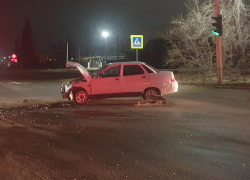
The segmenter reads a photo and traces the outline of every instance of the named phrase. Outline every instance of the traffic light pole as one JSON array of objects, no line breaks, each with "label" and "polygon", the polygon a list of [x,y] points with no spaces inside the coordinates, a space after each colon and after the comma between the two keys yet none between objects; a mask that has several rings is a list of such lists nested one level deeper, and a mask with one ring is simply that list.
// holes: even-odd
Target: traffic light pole
[{"label": "traffic light pole", "polygon": [[[223,79],[222,78],[222,58],[221,43],[221,36],[217,36],[219,37],[216,37],[216,49],[217,65],[217,83],[220,84],[221,84]],[[219,0],[215,0],[215,4],[216,16],[219,16],[220,14],[220,2]]]},{"label": "traffic light pole", "polygon": [[221,36],[217,37],[216,38],[216,48],[217,64],[217,82],[218,84],[222,84],[222,60],[221,45]]}]

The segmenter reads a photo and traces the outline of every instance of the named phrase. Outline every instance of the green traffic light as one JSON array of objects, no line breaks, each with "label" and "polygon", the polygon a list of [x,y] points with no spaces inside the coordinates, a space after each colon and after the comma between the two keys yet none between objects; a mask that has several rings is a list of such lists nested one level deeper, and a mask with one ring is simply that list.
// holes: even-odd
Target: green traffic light
[{"label": "green traffic light", "polygon": [[220,35],[219,33],[214,31],[213,29],[212,32],[212,33],[217,36],[221,36]]}]

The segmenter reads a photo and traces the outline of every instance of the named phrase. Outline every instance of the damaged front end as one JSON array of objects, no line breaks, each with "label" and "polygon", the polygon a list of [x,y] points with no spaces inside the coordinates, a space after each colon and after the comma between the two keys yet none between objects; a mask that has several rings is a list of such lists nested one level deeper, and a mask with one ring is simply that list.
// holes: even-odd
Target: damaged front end
[{"label": "damaged front end", "polygon": [[86,92],[89,92],[90,91],[90,83],[87,82],[85,78],[78,78],[76,79],[75,79],[69,82],[63,83],[61,87],[61,92],[63,99],[68,98],[68,100],[72,100],[74,99],[74,95],[73,93],[78,89],[84,89],[89,90],[89,91]]},{"label": "damaged front end", "polygon": [[82,77],[75,79],[69,82],[63,83],[61,87],[61,92],[62,96],[64,99],[67,98],[70,100],[73,100],[75,95],[74,93],[78,90],[79,91],[80,89],[85,91],[89,94],[91,91],[91,87],[90,83],[92,78],[91,77],[89,73],[86,68],[85,68],[81,65],[78,63],[70,61],[69,60],[66,64],[66,67],[67,69],[72,68],[77,68],[81,74],[82,76]]},{"label": "damaged front end", "polygon": [[73,87],[72,82],[68,83],[63,83],[61,87],[61,92],[63,99],[68,98],[68,100],[72,100],[73,99],[73,95],[72,88]]}]

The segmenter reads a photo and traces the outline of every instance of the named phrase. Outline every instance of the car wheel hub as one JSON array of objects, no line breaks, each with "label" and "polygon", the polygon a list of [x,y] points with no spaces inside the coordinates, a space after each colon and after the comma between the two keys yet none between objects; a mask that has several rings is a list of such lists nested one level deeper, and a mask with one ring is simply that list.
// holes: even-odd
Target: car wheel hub
[{"label": "car wheel hub", "polygon": [[153,90],[151,90],[146,93],[146,97],[151,96],[157,96],[157,92]]},{"label": "car wheel hub", "polygon": [[87,97],[85,93],[83,92],[78,92],[76,96],[76,98],[77,102],[82,103],[84,103],[86,101]]}]

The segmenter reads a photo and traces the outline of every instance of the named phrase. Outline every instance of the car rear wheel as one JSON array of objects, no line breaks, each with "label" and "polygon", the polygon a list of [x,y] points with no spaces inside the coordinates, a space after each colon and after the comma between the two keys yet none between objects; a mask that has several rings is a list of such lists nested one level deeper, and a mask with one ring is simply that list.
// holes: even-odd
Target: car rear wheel
[{"label": "car rear wheel", "polygon": [[76,103],[81,105],[86,103],[88,99],[88,95],[85,90],[79,90],[75,92],[74,95],[74,100]]},{"label": "car rear wheel", "polygon": [[156,89],[150,88],[152,89],[149,89],[145,90],[144,94],[143,95],[143,99],[146,100],[148,96],[149,97],[156,96],[160,95],[160,92]]}]

